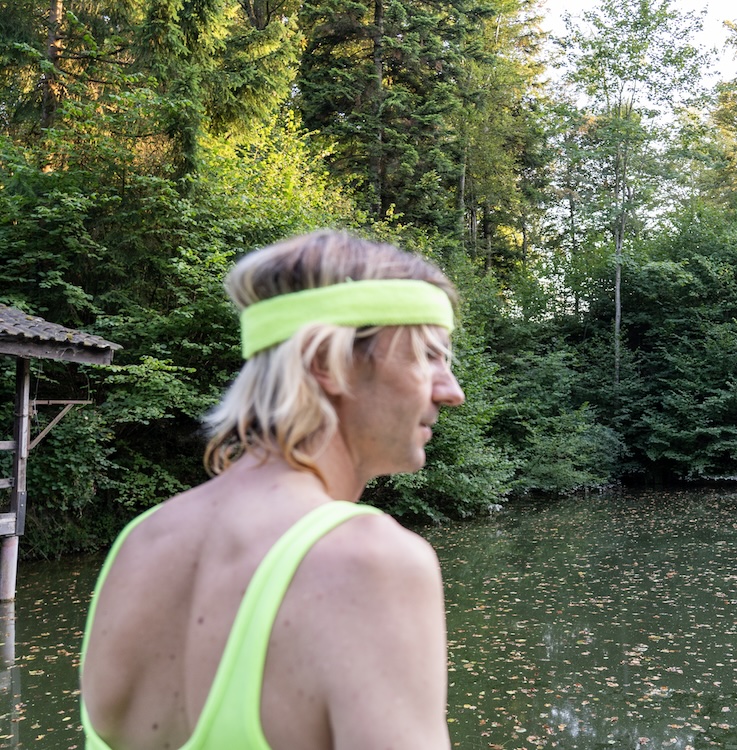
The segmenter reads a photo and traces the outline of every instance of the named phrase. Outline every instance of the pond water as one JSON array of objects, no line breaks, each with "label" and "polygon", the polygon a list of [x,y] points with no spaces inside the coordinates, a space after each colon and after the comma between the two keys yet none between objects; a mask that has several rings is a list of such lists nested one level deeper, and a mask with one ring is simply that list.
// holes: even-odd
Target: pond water
[{"label": "pond water", "polygon": [[[449,636],[449,719],[453,746],[465,750],[532,750],[536,748],[650,750],[737,749],[737,493],[714,492],[614,494],[543,503],[515,503],[486,521],[422,530],[439,553],[445,578]],[[83,743],[78,724],[77,685],[78,652],[87,603],[100,562],[99,557],[21,565],[16,605],[0,610],[0,749],[82,750]]]},{"label": "pond water", "polygon": [[54,562],[21,563],[19,567],[16,602],[0,605],[0,749],[33,748],[40,750],[83,750],[84,744],[78,721],[78,656],[89,599],[103,558],[84,557]]},{"label": "pond water", "polygon": [[521,504],[486,523],[430,531],[427,535],[439,552],[446,581],[450,659],[450,719],[454,747],[468,749],[560,748],[590,750],[609,747],[638,750],[722,748],[737,750],[737,587],[737,493],[672,493],[600,496],[545,504]]}]

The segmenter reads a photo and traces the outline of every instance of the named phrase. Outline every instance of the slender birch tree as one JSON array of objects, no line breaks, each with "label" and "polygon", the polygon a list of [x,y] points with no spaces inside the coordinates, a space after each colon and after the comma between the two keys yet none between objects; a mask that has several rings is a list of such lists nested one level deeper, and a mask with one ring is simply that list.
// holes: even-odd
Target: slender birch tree
[{"label": "slender birch tree", "polygon": [[614,277],[613,376],[616,385],[620,379],[622,336],[622,270],[628,248],[653,218],[665,199],[662,187],[667,178],[663,155],[678,110],[688,102],[697,88],[701,73],[702,54],[692,40],[702,25],[702,14],[678,12],[669,0],[602,0],[599,5],[584,12],[578,24],[568,15],[568,35],[559,42],[568,65],[564,77],[583,116],[576,115],[576,151],[580,172],[577,186],[579,203],[586,202],[584,219],[580,210],[578,221],[589,222],[589,232],[578,233],[591,237],[591,228],[598,232],[611,253]]}]

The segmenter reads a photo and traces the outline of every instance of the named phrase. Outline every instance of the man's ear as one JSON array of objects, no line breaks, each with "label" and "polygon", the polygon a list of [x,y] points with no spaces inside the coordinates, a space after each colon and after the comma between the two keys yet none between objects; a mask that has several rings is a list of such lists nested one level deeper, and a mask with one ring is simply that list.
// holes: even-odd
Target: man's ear
[{"label": "man's ear", "polygon": [[333,368],[330,367],[327,360],[326,352],[324,347],[320,347],[310,363],[310,371],[313,376],[325,393],[329,396],[337,397],[346,393],[347,387],[342,380],[335,377]]}]

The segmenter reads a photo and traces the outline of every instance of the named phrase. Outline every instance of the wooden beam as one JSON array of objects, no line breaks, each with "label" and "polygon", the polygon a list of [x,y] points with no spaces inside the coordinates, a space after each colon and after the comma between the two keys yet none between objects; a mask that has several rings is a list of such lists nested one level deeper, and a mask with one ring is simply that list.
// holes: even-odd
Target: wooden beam
[{"label": "wooden beam", "polygon": [[31,403],[32,406],[64,405],[68,404],[73,405],[88,405],[94,402],[91,400],[72,400],[68,399],[54,400],[50,400],[34,399]]},{"label": "wooden beam", "polygon": [[41,441],[63,418],[73,407],[74,403],[67,403],[64,407],[29,444],[29,451],[36,447]]},{"label": "wooden beam", "polygon": [[[27,493],[25,492],[17,492],[16,497],[15,515],[16,519],[15,534],[18,536],[23,536],[25,529],[25,525],[27,501]],[[11,506],[11,512],[12,510],[12,504]]]},{"label": "wooden beam", "polygon": [[14,478],[0,478],[0,489],[6,489],[14,487]]},{"label": "wooden beam", "polygon": [[2,513],[0,516],[0,537],[13,535],[15,534],[16,520],[14,513]]},{"label": "wooden beam", "polygon": [[20,340],[9,339],[0,336],[0,353],[23,358],[38,358],[94,364],[110,364],[113,359],[114,349],[102,349],[83,346],[65,345],[61,342],[51,341],[38,343]]},{"label": "wooden beam", "polygon": [[15,441],[0,441],[0,451],[14,451],[16,446]]}]

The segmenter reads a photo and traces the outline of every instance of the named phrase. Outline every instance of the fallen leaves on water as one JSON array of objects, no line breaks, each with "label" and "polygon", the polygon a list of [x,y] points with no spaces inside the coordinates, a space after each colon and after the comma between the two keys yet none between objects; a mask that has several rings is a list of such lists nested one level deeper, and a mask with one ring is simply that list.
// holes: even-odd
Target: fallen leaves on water
[{"label": "fallen leaves on water", "polygon": [[[661,750],[737,746],[737,724],[729,714],[737,696],[737,571],[735,559],[737,495],[672,493],[568,501],[509,510],[485,522],[431,529],[425,534],[438,551],[446,584],[450,669],[449,714],[456,719],[451,729],[461,748],[493,747],[581,749],[609,746]],[[491,720],[479,732],[479,717]]]}]

